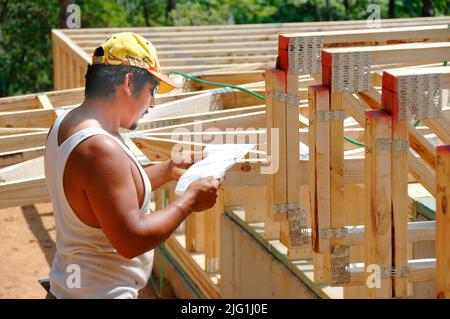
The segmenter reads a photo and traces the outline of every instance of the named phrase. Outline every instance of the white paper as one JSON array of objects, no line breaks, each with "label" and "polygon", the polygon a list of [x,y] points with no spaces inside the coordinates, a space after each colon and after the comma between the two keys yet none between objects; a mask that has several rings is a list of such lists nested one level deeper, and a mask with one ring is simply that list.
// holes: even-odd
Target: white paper
[{"label": "white paper", "polygon": [[200,161],[195,163],[187,169],[187,170],[180,178],[175,189],[175,194],[182,196],[191,183],[198,179],[206,177],[222,178],[225,176],[225,172],[230,168],[238,161],[242,159],[255,145],[253,144],[210,144],[205,147],[204,151],[206,152],[207,157]]}]

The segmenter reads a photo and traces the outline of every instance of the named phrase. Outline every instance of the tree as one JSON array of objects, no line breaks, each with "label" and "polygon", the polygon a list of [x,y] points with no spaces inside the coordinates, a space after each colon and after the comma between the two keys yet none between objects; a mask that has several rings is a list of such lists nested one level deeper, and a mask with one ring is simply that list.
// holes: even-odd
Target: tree
[{"label": "tree", "polygon": [[176,9],[176,0],[167,0],[167,5],[166,16],[166,20],[168,20],[170,13],[171,12]]},{"label": "tree", "polygon": [[449,14],[449,0],[404,0],[400,1],[390,0],[239,0],[68,0],[0,0],[0,96],[15,95],[48,90],[52,90],[51,28],[66,28],[67,10],[68,4],[75,3],[81,7],[81,28],[112,27],[132,27],[168,25],[193,25],[243,23],[271,23],[355,19],[367,19],[367,4],[376,3],[380,6],[383,17],[410,17]]},{"label": "tree", "polygon": [[389,18],[395,18],[395,0],[389,0]]},{"label": "tree", "polygon": [[59,13],[60,21],[59,26],[62,30],[63,29],[67,28],[67,24],[66,22],[68,15],[67,8],[70,4],[74,4],[76,3],[75,0],[59,0]]},{"label": "tree", "polygon": [[422,15],[426,17],[428,16],[429,17],[434,16],[433,4],[432,0],[423,0],[423,6]]},{"label": "tree", "polygon": [[37,92],[50,89],[52,85],[51,33],[51,28],[57,26],[59,21],[59,10],[57,1],[36,0],[32,1],[28,0],[24,0],[19,2],[11,1],[5,1],[0,7],[4,6],[6,2],[5,15],[5,19],[1,23],[1,30],[2,34],[4,51],[0,53],[1,64],[0,79],[0,96],[6,96],[33,92]]}]

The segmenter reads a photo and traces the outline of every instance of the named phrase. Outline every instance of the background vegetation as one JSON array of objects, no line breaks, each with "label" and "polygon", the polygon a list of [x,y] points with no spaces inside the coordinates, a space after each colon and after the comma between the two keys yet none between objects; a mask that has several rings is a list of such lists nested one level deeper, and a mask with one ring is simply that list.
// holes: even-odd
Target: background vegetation
[{"label": "background vegetation", "polygon": [[368,15],[366,7],[371,3],[380,5],[382,18],[392,18],[449,15],[450,0],[388,0],[382,1],[354,0],[321,0],[317,1],[305,0],[104,0],[100,1],[92,0],[24,0],[20,1],[8,0],[0,0],[0,96],[8,96],[48,90],[52,90],[51,32],[51,28],[65,28],[66,9],[69,4],[74,3],[79,4],[81,11],[81,28],[110,27],[193,25],[264,23],[365,19]]}]

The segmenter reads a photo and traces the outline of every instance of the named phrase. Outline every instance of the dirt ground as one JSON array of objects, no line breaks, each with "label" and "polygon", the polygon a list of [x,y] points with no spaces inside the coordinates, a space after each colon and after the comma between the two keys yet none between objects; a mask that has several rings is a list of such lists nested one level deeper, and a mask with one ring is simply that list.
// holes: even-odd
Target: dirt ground
[{"label": "dirt ground", "polygon": [[[0,209],[0,298],[34,298],[41,299],[45,298],[46,292],[40,285],[37,280],[47,278],[55,251],[55,228],[51,203],[44,203],[20,207]],[[141,293],[141,297],[145,299],[153,299],[157,298],[150,283]],[[171,289],[165,289],[164,298],[174,298],[175,296]],[[165,288],[170,286],[165,281]]]}]

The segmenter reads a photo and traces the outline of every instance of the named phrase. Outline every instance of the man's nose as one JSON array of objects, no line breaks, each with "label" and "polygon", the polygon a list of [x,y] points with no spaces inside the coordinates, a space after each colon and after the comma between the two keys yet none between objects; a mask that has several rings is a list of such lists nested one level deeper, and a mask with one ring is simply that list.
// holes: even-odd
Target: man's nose
[{"label": "man's nose", "polygon": [[155,104],[156,100],[155,97],[152,96],[150,102],[149,106],[148,107],[148,108],[152,108],[154,107],[156,103]]}]

